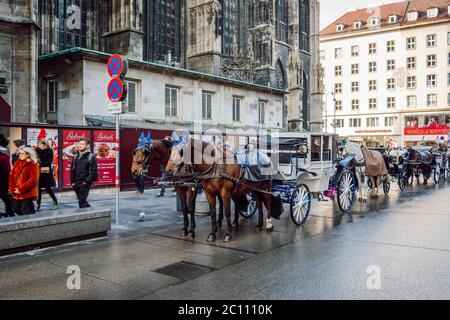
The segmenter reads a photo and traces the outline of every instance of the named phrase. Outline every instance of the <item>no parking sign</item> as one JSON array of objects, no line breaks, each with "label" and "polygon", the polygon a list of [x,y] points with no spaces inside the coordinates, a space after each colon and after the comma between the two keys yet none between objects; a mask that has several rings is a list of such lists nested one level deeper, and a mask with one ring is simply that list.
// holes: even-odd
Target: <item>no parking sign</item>
[{"label": "no parking sign", "polygon": [[108,98],[109,98],[111,102],[118,102],[123,101],[126,99],[127,93],[127,88],[125,84],[119,79],[116,78],[111,80],[108,86],[107,90]]},{"label": "no parking sign", "polygon": [[124,57],[120,55],[116,54],[113,54],[108,61],[107,67],[108,73],[112,78],[123,78],[126,74],[128,71],[128,60]]}]

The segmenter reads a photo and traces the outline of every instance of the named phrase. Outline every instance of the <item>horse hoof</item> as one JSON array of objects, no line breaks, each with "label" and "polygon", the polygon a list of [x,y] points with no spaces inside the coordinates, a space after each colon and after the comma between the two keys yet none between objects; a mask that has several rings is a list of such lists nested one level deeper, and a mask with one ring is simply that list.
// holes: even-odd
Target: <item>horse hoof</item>
[{"label": "horse hoof", "polygon": [[179,235],[181,237],[187,238],[186,237],[188,236],[188,232],[186,230],[182,230]]},{"label": "horse hoof", "polygon": [[224,240],[224,242],[231,242],[232,238],[232,235],[227,234]]},{"label": "horse hoof", "polygon": [[258,233],[262,232],[262,230],[263,228],[258,226],[255,228],[255,232]]},{"label": "horse hoof", "polygon": [[195,233],[194,232],[190,232],[187,237],[189,240],[194,240],[195,238]]},{"label": "horse hoof", "polygon": [[216,235],[214,234],[210,234],[207,240],[207,242],[215,242],[216,240]]},{"label": "horse hoof", "polygon": [[267,230],[267,233],[271,233],[275,230],[274,229],[273,227],[265,229]]}]

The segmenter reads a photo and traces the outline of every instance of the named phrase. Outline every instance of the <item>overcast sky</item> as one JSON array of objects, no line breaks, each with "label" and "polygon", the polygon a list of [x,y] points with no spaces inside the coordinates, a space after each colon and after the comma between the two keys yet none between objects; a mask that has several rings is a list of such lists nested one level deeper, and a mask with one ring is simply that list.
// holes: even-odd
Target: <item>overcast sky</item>
[{"label": "overcast sky", "polygon": [[399,2],[399,0],[386,0],[382,1],[378,0],[320,0],[321,22],[320,20],[321,29],[323,29],[345,13],[345,12],[352,11],[358,8],[363,8],[377,6],[382,4],[395,2]]}]

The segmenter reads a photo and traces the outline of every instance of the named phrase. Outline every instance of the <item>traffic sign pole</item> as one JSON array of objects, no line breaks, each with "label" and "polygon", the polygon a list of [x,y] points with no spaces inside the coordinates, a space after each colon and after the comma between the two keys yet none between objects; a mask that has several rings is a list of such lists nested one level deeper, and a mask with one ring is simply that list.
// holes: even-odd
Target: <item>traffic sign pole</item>
[{"label": "traffic sign pole", "polygon": [[120,114],[124,112],[124,101],[127,96],[127,88],[126,83],[122,81],[128,70],[128,62],[127,58],[120,55],[115,54],[110,57],[107,66],[108,75],[112,78],[107,88],[107,93],[108,97],[111,102],[109,106],[108,105],[109,112],[115,115],[116,128],[115,133],[116,138],[115,145],[116,166],[115,185],[115,209],[116,226],[120,225],[119,217],[120,193],[121,178],[120,175]]}]

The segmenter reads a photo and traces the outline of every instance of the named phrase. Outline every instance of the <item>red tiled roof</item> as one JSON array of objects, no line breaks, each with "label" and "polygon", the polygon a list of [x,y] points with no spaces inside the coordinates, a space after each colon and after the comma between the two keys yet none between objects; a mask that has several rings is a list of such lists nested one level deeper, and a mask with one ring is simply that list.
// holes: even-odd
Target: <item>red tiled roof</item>
[{"label": "red tiled roof", "polygon": [[[388,26],[399,26],[416,24],[424,21],[428,21],[445,19],[449,19],[448,11],[448,7],[450,4],[450,0],[411,0],[387,4],[376,7],[360,9],[346,13],[334,22],[322,30],[320,34],[321,36],[325,36],[349,33],[354,31],[358,31],[371,29],[369,26],[370,19],[375,18],[380,18],[380,23],[378,27],[382,28]],[[427,18],[427,8],[437,7],[439,10],[438,17],[430,19]],[[411,11],[418,11],[418,19],[415,21],[407,21],[406,14]],[[398,15],[397,23],[390,24],[388,20],[390,15]],[[353,24],[357,21],[362,21],[363,23],[361,29],[354,29]],[[340,24],[344,24],[344,30],[339,32],[336,31],[336,26]]]}]

